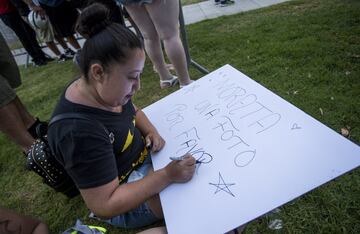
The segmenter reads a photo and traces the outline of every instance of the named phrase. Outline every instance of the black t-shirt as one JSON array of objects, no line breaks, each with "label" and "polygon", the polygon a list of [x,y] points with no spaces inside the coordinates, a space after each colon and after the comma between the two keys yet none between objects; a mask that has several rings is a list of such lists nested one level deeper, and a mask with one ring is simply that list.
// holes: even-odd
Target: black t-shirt
[{"label": "black t-shirt", "polygon": [[100,122],[107,128],[111,136],[108,136],[104,129],[100,125],[93,121],[78,119],[66,119],[56,122],[49,128],[48,135],[48,139],[51,150],[55,154],[58,161],[62,164],[77,186],[81,189],[90,188],[100,186],[110,182],[118,176],[120,183],[125,181],[132,170],[141,165],[148,154],[145,145],[144,140],[139,130],[135,126],[135,110],[131,101],[124,105],[121,113],[116,113],[71,102],[65,98],[65,94],[63,94],[54,111],[53,116],[63,113],[80,113]]}]

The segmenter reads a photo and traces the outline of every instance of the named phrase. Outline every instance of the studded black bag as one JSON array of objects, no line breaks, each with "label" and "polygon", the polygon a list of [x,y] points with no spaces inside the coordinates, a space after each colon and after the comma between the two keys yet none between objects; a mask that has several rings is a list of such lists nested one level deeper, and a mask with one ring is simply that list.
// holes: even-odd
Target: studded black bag
[{"label": "studded black bag", "polygon": [[[33,171],[43,178],[43,182],[55,190],[64,194],[70,198],[77,196],[79,193],[79,191],[75,184],[62,165],[58,162],[56,158],[52,152],[48,144],[47,135],[45,135],[35,141],[28,152],[26,154],[26,168],[31,171]],[[58,121],[65,119],[81,119],[89,121],[95,122],[103,128],[105,132],[109,135],[108,131],[103,124],[99,122],[81,114],[77,113],[65,113],[53,117],[48,126],[50,128],[52,124]]]}]

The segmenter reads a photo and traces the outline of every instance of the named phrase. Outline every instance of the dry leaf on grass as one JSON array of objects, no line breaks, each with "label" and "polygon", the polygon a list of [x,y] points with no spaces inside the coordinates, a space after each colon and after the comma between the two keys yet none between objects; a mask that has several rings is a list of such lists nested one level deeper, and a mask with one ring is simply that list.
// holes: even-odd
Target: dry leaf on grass
[{"label": "dry leaf on grass", "polygon": [[356,58],[360,58],[360,55],[356,54],[352,54],[351,57]]},{"label": "dry leaf on grass", "polygon": [[341,129],[341,133],[344,137],[348,137],[349,135],[349,129],[344,127],[342,128]]}]

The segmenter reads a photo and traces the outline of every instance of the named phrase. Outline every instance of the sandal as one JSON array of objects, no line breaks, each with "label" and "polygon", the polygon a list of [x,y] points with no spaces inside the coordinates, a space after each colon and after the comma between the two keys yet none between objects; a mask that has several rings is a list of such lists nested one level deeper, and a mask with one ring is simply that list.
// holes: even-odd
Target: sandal
[{"label": "sandal", "polygon": [[176,85],[179,81],[177,76],[172,76],[172,78],[167,80],[160,80],[160,86],[162,89],[172,87]]},{"label": "sandal", "polygon": [[180,88],[186,87],[187,86],[194,82],[194,80],[190,80],[190,82],[188,84],[184,85],[180,85]]}]

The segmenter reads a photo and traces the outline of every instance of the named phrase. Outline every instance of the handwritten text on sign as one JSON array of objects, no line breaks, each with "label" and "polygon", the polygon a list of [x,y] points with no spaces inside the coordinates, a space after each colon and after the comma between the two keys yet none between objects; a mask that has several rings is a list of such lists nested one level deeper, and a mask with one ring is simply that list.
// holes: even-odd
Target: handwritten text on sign
[{"label": "handwritten text on sign", "polygon": [[148,107],[144,110],[166,141],[166,145],[162,151],[152,156],[155,171],[168,165],[170,156],[181,156],[189,152],[200,162],[192,180],[188,183],[171,185],[160,194],[167,227],[169,233],[223,233],[254,219],[344,173],[360,165],[360,148],[243,74],[230,66],[226,65],[182,89],[164,98]]}]

